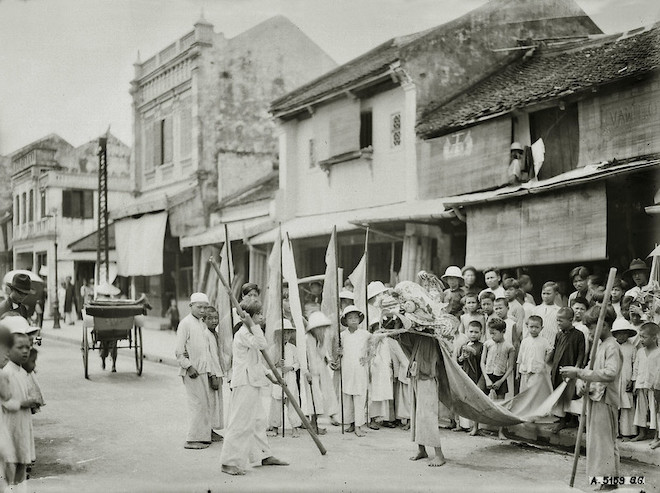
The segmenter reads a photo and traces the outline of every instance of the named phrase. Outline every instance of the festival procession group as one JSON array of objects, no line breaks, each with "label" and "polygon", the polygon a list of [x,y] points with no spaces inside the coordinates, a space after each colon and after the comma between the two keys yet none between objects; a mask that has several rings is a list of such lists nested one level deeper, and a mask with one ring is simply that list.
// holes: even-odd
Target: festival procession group
[{"label": "festival procession group", "polygon": [[[327,432],[327,424],[362,438],[373,431],[388,439],[382,428],[408,429],[416,448],[411,460],[427,460],[430,467],[446,463],[441,444],[441,426],[474,436],[486,431],[506,440],[507,426],[525,421],[554,420],[553,434],[575,425],[586,408],[587,477],[620,477],[618,439],[647,443],[650,450],[659,448],[660,351],[658,347],[660,304],[657,256],[650,267],[643,259],[633,259],[628,270],[608,282],[582,265],[558,276],[571,282],[576,291],[565,297],[554,280],[533,279],[525,273],[515,277],[494,267],[479,272],[473,267],[448,266],[441,277],[422,270],[415,280],[389,286],[379,281],[368,282],[365,257],[341,286],[335,264],[323,280],[299,287],[290,277],[275,290],[248,283],[240,288],[240,303],[226,290],[236,305],[222,314],[201,291],[190,295],[190,313],[178,322],[175,352],[188,403],[189,421],[185,449],[204,449],[220,441],[222,472],[243,476],[251,465],[286,466],[288,462],[273,456],[267,437],[288,431],[296,438],[303,427],[316,440]],[[10,296],[0,306],[0,469],[0,492],[24,484],[36,459],[32,418],[45,402],[35,374],[37,351],[33,344],[38,328],[30,324],[23,301],[32,292],[29,275],[16,274],[8,286]],[[278,318],[268,317],[275,303],[281,308]],[[221,330],[221,319],[231,319],[230,330]]]},{"label": "festival procession group", "polygon": [[[302,286],[285,285],[278,293],[282,319],[264,316],[265,304],[271,309],[273,303],[257,284],[247,283],[240,290],[240,313],[232,309],[232,334],[225,335],[218,324],[222,316],[203,292],[190,297],[190,313],[179,322],[176,353],[189,402],[190,422],[185,448],[201,449],[222,441],[221,462],[223,473],[244,475],[250,464],[282,466],[288,463],[272,455],[267,436],[275,436],[288,427],[295,438],[303,425],[313,436],[327,433],[320,421],[360,437],[374,430],[400,427],[409,431],[416,448],[411,460],[429,459],[429,466],[442,466],[446,461],[441,445],[441,426],[476,436],[485,429],[506,440],[506,424],[538,419],[555,422],[552,433],[577,425],[582,409],[586,409],[587,477],[620,477],[618,439],[646,442],[650,450],[659,448],[660,354],[659,344],[660,288],[655,257],[651,270],[643,259],[636,259],[607,286],[604,278],[581,265],[559,276],[570,281],[576,290],[565,297],[554,280],[533,279],[525,273],[515,277],[494,267],[479,272],[473,267],[448,266],[441,278],[427,271],[419,272],[416,282],[403,281],[391,287],[377,280],[366,284],[365,258],[340,287],[326,270],[325,280]],[[230,387],[227,420],[223,420],[222,380]],[[296,402],[289,402],[279,384],[283,381]],[[603,484],[599,488],[608,489],[617,485]]]}]

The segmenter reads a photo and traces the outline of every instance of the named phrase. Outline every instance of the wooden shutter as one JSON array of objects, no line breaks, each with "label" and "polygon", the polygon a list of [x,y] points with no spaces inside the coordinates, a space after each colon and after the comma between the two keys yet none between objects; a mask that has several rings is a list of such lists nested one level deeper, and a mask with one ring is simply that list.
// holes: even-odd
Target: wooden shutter
[{"label": "wooden shutter", "polygon": [[154,167],[159,166],[162,162],[162,128],[163,120],[156,120],[153,124],[153,163]]},{"label": "wooden shutter", "polygon": [[93,218],[94,210],[94,196],[93,191],[89,190],[85,190],[83,193],[83,217],[87,219]]},{"label": "wooden shutter", "polygon": [[163,145],[163,164],[167,164],[172,163],[173,157],[173,133],[172,116],[167,116],[163,121],[162,129],[163,133],[163,137],[162,141]]},{"label": "wooden shutter", "polygon": [[72,217],[72,191],[68,190],[62,190],[62,213],[63,217]]},{"label": "wooden shutter", "polygon": [[337,156],[349,152],[360,150],[360,105],[358,100],[347,99],[335,103],[330,115],[329,132],[329,150],[330,157]]},{"label": "wooden shutter", "polygon": [[192,146],[192,111],[190,107],[185,107],[181,110],[180,117],[179,133],[180,143],[180,159],[186,159],[191,156]]},{"label": "wooden shutter", "polygon": [[144,136],[143,147],[144,170],[147,171],[153,169],[154,163],[154,126],[153,122],[149,121],[148,122],[144,122],[143,127]]}]

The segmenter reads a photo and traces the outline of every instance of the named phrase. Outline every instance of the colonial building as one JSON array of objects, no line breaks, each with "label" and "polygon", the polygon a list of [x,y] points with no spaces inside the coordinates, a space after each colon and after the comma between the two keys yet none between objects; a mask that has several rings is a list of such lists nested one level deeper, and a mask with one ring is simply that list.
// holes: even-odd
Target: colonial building
[{"label": "colonial building", "polygon": [[[134,121],[134,156],[132,170],[134,201],[111,212],[115,221],[120,274],[132,277],[134,291],[148,293],[156,312],[162,312],[173,298],[184,302],[195,288],[201,263],[206,263],[200,247],[218,240],[216,233],[205,234],[214,224],[210,213],[250,185],[270,176],[278,164],[278,143],[275,127],[268,114],[269,102],[332,68],[336,65],[319,47],[286,18],[274,17],[233,38],[214,32],[213,25],[201,18],[192,30],[147,60],[135,63],[135,77],[131,84]],[[122,246],[120,239],[132,231],[150,231],[150,235],[136,235],[133,243]],[[190,237],[182,251],[181,237]]]},{"label": "colonial building", "polygon": [[[68,245],[96,230],[98,218],[98,160],[97,156],[98,138],[76,148],[57,135],[52,134],[28,145],[11,154],[11,183],[13,198],[13,262],[14,269],[28,269],[47,278],[49,298],[54,299],[56,285],[55,274],[55,261],[57,247],[58,275],[60,282],[70,275],[78,287],[83,280],[95,279],[96,265],[96,252],[73,252]],[[116,207],[130,199],[130,148],[110,134],[108,141],[108,204]]]},{"label": "colonial building", "polygon": [[[446,208],[441,194],[428,192],[429,183],[420,178],[421,167],[416,129],[422,115],[455,97],[478,80],[523,56],[520,46],[532,38],[565,38],[584,37],[601,31],[572,0],[522,1],[495,0],[451,22],[419,33],[393,39],[273,102],[270,110],[280,125],[280,179],[277,215],[283,221],[282,228],[295,241],[301,277],[324,272],[324,256],[330,231],[335,224],[339,232],[340,264],[348,273],[356,266],[364,247],[364,226],[371,226],[369,277],[393,282],[413,278],[420,269],[438,270],[451,263],[461,263],[464,257],[464,240],[453,240],[465,229],[460,217]],[[275,230],[254,236],[250,241],[255,245],[272,243],[276,235]]]},{"label": "colonial building", "polygon": [[[550,279],[580,263],[604,274],[610,265],[624,271],[632,258],[645,258],[659,239],[660,223],[656,214],[659,188],[660,141],[660,24],[620,34],[593,36],[584,41],[556,44],[548,42],[537,43],[520,59],[473,86],[452,101],[426,112],[416,128],[423,140],[418,146],[419,163],[417,180],[420,198],[439,199],[463,221],[463,235],[454,239],[465,244],[465,262],[479,268],[494,265],[505,268],[525,267],[538,279]],[[510,150],[513,141],[527,149],[528,178],[513,180],[509,172]]]}]

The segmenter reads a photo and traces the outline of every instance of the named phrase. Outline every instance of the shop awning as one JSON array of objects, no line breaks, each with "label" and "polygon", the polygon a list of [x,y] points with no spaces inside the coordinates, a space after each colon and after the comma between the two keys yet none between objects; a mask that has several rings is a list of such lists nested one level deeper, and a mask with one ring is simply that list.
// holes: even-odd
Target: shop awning
[{"label": "shop awning", "polygon": [[[429,221],[454,217],[453,211],[446,211],[442,199],[404,202],[375,207],[297,217],[282,224],[282,234],[287,233],[291,239],[309,238],[317,236],[330,235],[335,225],[338,232],[350,231],[358,229],[358,225],[369,224],[380,224],[390,222],[421,221],[425,220]],[[252,244],[264,244],[274,242],[277,235],[277,228],[249,239]]]},{"label": "shop awning", "polygon": [[[231,242],[232,241],[246,238],[266,232],[274,228],[277,224],[272,219],[256,218],[251,220],[232,222],[227,224],[227,228]],[[202,233],[191,236],[185,236],[180,238],[180,247],[185,248],[198,246],[222,244],[226,241],[224,223],[210,228]]]},{"label": "shop awning", "polygon": [[604,181],[583,187],[559,190],[553,193],[515,198],[505,201],[479,204],[466,208],[467,226],[466,265],[473,265],[478,269],[494,266],[501,268],[602,260],[607,258],[607,200]]},{"label": "shop awning", "polygon": [[115,240],[117,255],[118,274],[122,276],[146,276],[159,275],[163,273],[163,248],[166,225],[168,216],[167,212],[158,212],[143,215],[137,218],[127,218],[115,221]]},{"label": "shop awning", "polygon": [[[68,247],[71,251],[75,252],[96,251],[98,243],[98,230],[95,231],[69,244]],[[110,250],[115,250],[115,232],[114,223],[110,223],[108,226],[108,245]]]}]

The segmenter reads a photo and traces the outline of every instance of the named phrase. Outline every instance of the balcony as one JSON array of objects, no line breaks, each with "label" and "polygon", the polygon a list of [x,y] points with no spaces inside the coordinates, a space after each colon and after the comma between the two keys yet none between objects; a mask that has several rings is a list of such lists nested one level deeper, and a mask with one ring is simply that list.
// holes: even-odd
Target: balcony
[{"label": "balcony", "polygon": [[56,232],[56,218],[52,217],[49,217],[26,223],[25,224],[15,225],[13,231],[13,240],[18,241],[30,239],[34,239],[42,237],[55,236]]}]

